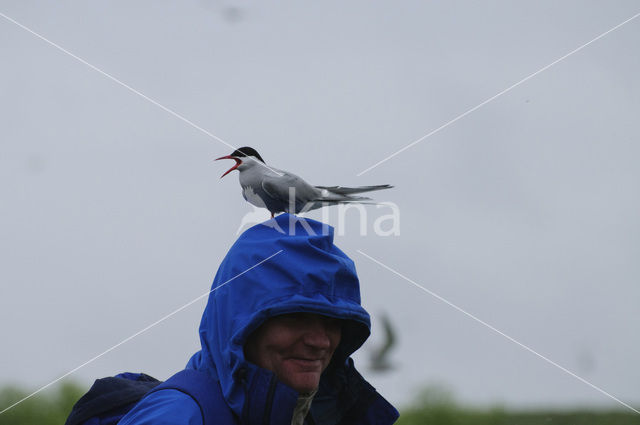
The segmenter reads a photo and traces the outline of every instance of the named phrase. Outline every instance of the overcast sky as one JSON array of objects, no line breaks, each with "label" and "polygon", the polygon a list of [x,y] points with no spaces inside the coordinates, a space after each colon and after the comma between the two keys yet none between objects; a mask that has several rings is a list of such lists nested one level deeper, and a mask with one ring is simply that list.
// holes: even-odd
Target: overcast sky
[{"label": "overcast sky", "polygon": [[[394,189],[373,194],[378,201],[393,202],[399,209],[400,235],[385,236],[374,233],[374,222],[391,210],[369,206],[365,220],[352,209],[342,222],[336,207],[326,211],[330,224],[346,226],[335,242],[357,263],[365,306],[373,315],[374,335],[355,357],[359,369],[391,402],[406,404],[427,384],[448,386],[460,401],[479,404],[575,406],[584,404],[623,407],[605,395],[359,253],[365,253],[620,400],[640,409],[640,284],[640,114],[640,18],[635,19],[364,174],[357,174],[640,12],[635,1],[274,2],[166,1],[57,2],[4,0],[0,3],[0,122],[0,321],[2,328],[0,384],[19,383],[35,390],[73,369],[207,291],[221,259],[234,241],[243,216],[253,210],[242,198],[236,174],[218,178],[231,164],[211,160],[232,152],[228,145],[255,147],[268,164],[294,172],[317,185],[394,184]],[[163,380],[182,367],[199,345],[197,330],[205,303],[203,299],[72,374],[82,384],[125,370],[146,372]],[[380,339],[379,316],[386,311],[398,331],[399,345],[391,356],[396,369],[384,376],[367,372],[368,352]],[[150,98],[145,99],[6,19],[12,19]],[[150,99],[184,117],[183,121],[152,103]],[[368,234],[358,234],[362,219]]]}]

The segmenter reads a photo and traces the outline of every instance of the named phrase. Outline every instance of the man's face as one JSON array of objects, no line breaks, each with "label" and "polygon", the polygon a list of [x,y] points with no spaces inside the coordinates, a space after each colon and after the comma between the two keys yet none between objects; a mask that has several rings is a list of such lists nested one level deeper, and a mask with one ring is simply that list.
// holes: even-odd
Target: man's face
[{"label": "man's face", "polygon": [[314,390],[318,387],[321,374],[328,365],[341,337],[341,320],[315,314],[305,313],[296,313],[273,317],[269,319],[250,336],[245,346],[245,353],[248,360],[263,368],[273,371],[279,380],[299,392],[309,392]]}]

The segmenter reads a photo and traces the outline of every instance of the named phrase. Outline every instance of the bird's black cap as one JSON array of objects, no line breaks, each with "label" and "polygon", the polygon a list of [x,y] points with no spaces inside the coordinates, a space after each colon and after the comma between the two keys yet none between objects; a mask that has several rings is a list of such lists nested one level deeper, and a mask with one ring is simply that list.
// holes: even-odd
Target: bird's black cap
[{"label": "bird's black cap", "polygon": [[264,161],[258,152],[254,149],[250,147],[243,147],[236,149],[231,155],[231,156],[238,157],[245,157],[252,156],[256,158],[262,162],[265,163]]}]

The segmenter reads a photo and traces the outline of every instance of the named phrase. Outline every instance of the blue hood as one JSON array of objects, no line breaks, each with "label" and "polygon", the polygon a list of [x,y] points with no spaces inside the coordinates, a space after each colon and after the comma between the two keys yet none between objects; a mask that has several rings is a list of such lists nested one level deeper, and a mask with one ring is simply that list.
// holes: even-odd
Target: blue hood
[{"label": "blue hood", "polygon": [[[359,282],[353,261],[333,244],[333,228],[317,221],[282,213],[276,218],[246,230],[233,245],[218,269],[200,325],[201,350],[190,359],[187,367],[205,371],[220,382],[224,398],[236,414],[240,415],[246,400],[246,393],[237,377],[240,370],[254,370],[258,368],[244,358],[243,347],[249,335],[267,319],[277,315],[298,312],[316,313],[344,320],[341,340],[332,360],[332,364],[344,364],[350,355],[363,344],[370,334],[370,317],[360,304]],[[330,366],[324,375],[332,371]]]}]

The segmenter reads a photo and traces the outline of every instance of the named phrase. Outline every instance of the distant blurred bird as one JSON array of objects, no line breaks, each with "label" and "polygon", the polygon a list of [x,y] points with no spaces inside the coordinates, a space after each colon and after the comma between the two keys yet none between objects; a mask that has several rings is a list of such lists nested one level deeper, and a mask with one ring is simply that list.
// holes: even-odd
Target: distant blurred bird
[{"label": "distant blurred bird", "polygon": [[389,185],[365,186],[352,188],[337,186],[312,186],[298,176],[291,173],[268,166],[256,150],[250,147],[243,147],[235,150],[231,155],[224,156],[216,159],[232,159],[236,161],[235,165],[223,174],[221,178],[237,168],[239,172],[239,179],[243,192],[244,199],[253,205],[268,209],[271,213],[272,217],[279,212],[297,213],[309,211],[323,206],[344,203],[366,203],[370,198],[352,195],[366,192],[390,188],[394,187]]},{"label": "distant blurred bird", "polygon": [[378,372],[384,372],[389,370],[393,367],[389,361],[389,353],[396,343],[397,340],[388,315],[383,313],[380,317],[384,331],[384,342],[372,352],[369,366],[370,370]]}]

